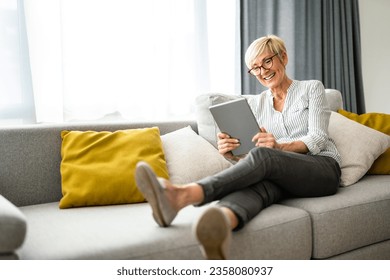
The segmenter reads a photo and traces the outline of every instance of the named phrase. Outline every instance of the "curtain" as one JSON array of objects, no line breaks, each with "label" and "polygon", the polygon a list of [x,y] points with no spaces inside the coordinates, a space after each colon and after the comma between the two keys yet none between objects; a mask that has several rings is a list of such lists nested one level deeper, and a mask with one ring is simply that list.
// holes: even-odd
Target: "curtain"
[{"label": "curtain", "polygon": [[22,0],[2,0],[0,3],[0,124],[19,124],[35,122],[35,117],[34,102],[32,88],[28,46],[27,41],[25,25],[24,9]]},{"label": "curtain", "polygon": [[235,44],[238,30],[236,24],[238,0],[141,0],[25,0],[27,29],[28,33],[37,122],[51,122],[97,120],[143,120],[191,118],[194,113],[194,101],[197,95],[213,91],[233,93],[240,87],[240,80],[235,79],[240,56],[239,52],[240,46]]},{"label": "curtain", "polygon": [[[365,112],[365,105],[362,79],[361,60],[359,11],[358,0],[242,0],[240,4],[241,14],[241,52],[242,58],[250,43],[257,38],[269,34],[274,34],[281,37],[285,41],[289,58],[289,63],[287,67],[287,73],[291,78],[301,80],[316,79],[322,81],[326,88],[333,88],[342,92],[345,109],[359,114]],[[265,89],[253,77],[243,74],[242,79],[242,94],[257,94]],[[246,73],[246,65],[242,63],[242,73]]]}]

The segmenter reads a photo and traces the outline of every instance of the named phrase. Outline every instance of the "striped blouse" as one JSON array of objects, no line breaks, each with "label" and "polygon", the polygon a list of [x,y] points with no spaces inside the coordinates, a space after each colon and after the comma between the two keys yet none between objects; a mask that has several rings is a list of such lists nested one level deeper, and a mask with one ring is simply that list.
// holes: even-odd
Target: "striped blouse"
[{"label": "striped blouse", "polygon": [[334,158],[340,165],[341,159],[334,142],[328,135],[328,126],[331,111],[328,109],[324,86],[320,81],[313,80],[309,81],[300,81],[294,80],[289,87],[282,112],[276,111],[273,106],[273,98],[271,90],[267,90],[260,94],[248,99],[250,105],[260,126],[265,128],[268,132],[273,134],[279,143],[285,143],[295,141],[301,141],[306,144],[310,155],[315,155],[328,156]]}]

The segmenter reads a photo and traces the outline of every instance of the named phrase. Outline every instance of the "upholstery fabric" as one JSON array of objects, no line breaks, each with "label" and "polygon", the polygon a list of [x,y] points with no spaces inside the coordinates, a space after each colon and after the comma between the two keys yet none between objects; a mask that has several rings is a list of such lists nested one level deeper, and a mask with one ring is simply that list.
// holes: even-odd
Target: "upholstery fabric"
[{"label": "upholstery fabric", "polygon": [[375,160],[390,147],[390,136],[360,124],[349,119],[336,112],[332,112],[329,123],[329,135],[334,141],[341,156],[341,186],[349,186],[353,184],[366,174]]},{"label": "upholstery fabric", "polygon": [[[338,112],[344,116],[359,123],[379,131],[384,133],[390,136],[390,114],[378,113],[368,113],[359,115],[357,114],[340,109]],[[386,174],[390,174],[390,147],[384,153],[377,158],[371,167],[368,171],[368,174],[379,174],[383,175]]]},{"label": "upholstery fabric", "polygon": [[[202,212],[209,206],[197,207],[189,206],[180,211],[171,226],[166,228],[159,227],[152,218],[150,207],[147,203],[116,205],[112,205],[101,207],[92,207],[72,208],[65,211],[58,209],[57,202],[44,204],[21,207],[21,211],[25,214],[31,226],[27,234],[24,246],[18,252],[20,259],[97,259],[101,260],[108,259],[118,260],[123,259],[203,259],[199,246],[192,232],[192,226]],[[232,247],[232,257],[236,259],[309,259],[311,254],[311,229],[309,216],[305,211],[281,205],[273,205],[257,216],[242,231],[233,234]],[[50,230],[46,227],[50,223]],[[133,217],[143,217],[137,219]]]},{"label": "upholstery fabric", "polygon": [[369,246],[362,247],[355,250],[351,251],[338,255],[334,256],[328,259],[335,260],[389,260],[390,258],[390,240],[386,240],[378,243],[373,244]]},{"label": "upholstery fabric", "polygon": [[161,136],[166,161],[169,172],[170,181],[175,184],[183,184],[196,181],[207,176],[214,174],[231,166],[232,164],[219,154],[218,150],[203,138],[193,131],[189,126]]},{"label": "upholstery fabric", "polygon": [[307,211],[311,216],[313,229],[313,258],[319,259],[323,259],[338,255],[362,247],[387,240],[390,235],[390,192],[388,175],[370,175],[363,178],[352,187],[348,188],[340,188],[336,195],[316,198],[303,198],[289,199],[282,202],[282,204],[303,209]]},{"label": "upholstery fabric", "polygon": [[0,255],[3,254],[11,253],[22,245],[26,234],[27,226],[26,218],[24,214],[14,205],[4,197],[0,194]]},{"label": "upholstery fabric", "polygon": [[89,130],[98,131],[114,131],[126,129],[132,129],[158,126],[160,130],[160,134],[164,134],[184,127],[190,124],[195,131],[196,129],[196,121],[171,121],[169,122],[131,122],[99,123],[78,123],[56,124],[42,124],[21,126],[9,128],[6,127],[1,129],[0,138],[0,153],[2,156],[0,163],[0,193],[17,206],[20,206],[52,202],[57,202],[62,198],[60,166],[61,160],[61,151],[62,140],[60,136],[62,130],[76,131],[74,130],[85,131]]}]

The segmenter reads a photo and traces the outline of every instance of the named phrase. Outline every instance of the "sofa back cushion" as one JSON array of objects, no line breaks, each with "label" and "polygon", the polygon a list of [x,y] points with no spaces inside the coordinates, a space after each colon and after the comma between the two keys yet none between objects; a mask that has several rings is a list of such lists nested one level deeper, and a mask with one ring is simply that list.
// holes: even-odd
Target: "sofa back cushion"
[{"label": "sofa back cushion", "polygon": [[158,126],[162,135],[190,125],[197,132],[196,121],[173,121],[171,122],[128,122],[104,123],[83,123],[49,124],[25,125],[17,127],[6,127],[0,128],[0,194],[17,206],[23,206],[58,201],[62,198],[60,169],[61,157],[61,131],[66,130],[72,131],[73,130],[85,131],[89,130],[98,131],[114,131],[128,129]]}]

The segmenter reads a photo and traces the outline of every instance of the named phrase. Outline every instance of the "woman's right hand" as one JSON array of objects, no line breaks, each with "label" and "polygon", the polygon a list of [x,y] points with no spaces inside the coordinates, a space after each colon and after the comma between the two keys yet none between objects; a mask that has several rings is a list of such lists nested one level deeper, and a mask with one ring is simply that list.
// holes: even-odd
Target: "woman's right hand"
[{"label": "woman's right hand", "polygon": [[235,158],[234,157],[231,151],[239,147],[241,145],[240,144],[239,140],[235,138],[231,138],[228,134],[224,133],[219,133],[217,134],[218,140],[217,145],[219,153],[225,157],[231,159]]}]

